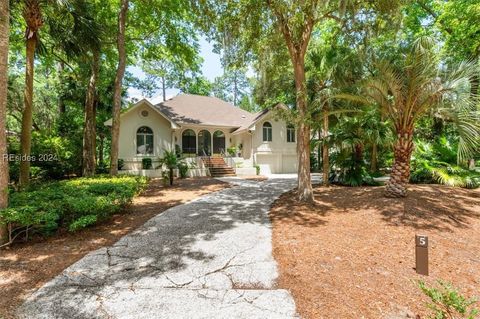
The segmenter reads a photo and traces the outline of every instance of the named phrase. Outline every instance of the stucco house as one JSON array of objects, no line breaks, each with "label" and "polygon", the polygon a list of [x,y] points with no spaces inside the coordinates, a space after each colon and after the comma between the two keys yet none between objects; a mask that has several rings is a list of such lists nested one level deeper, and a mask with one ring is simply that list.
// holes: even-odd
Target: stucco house
[{"label": "stucco house", "polygon": [[[145,99],[140,101],[121,114],[119,156],[124,162],[123,172],[153,176],[159,174],[153,170],[142,170],[142,159],[149,156],[155,163],[165,150],[180,150],[191,164],[190,175],[195,176],[232,174],[243,175],[253,175],[257,172],[255,166],[259,165],[261,174],[276,173],[297,173],[296,132],[294,127],[275,117],[272,111],[266,110],[254,114],[243,110],[215,97],[181,94],[155,106]],[[237,152],[231,156],[227,150],[236,147]],[[111,119],[104,123],[111,127]]]}]

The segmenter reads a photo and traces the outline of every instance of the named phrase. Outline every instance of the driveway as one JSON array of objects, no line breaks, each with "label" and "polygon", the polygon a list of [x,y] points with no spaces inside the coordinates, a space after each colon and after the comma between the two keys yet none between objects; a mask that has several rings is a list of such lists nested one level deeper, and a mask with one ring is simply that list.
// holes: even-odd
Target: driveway
[{"label": "driveway", "polygon": [[18,310],[19,318],[223,318],[291,318],[296,316],[294,301],[288,291],[275,288],[275,281],[278,275],[276,264],[272,256],[271,229],[268,213],[270,205],[279,195],[296,186],[295,178],[277,176],[264,182],[226,179],[236,186],[203,197],[189,203],[172,208],[156,216],[134,232],[124,237],[111,247],[102,248],[87,255],[37,291]]}]

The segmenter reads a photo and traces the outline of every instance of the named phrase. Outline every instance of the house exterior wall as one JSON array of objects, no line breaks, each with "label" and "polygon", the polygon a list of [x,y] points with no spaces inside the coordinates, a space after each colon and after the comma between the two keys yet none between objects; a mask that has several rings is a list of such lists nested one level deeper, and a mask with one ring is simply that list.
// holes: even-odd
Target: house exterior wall
[{"label": "house exterior wall", "polygon": [[[170,122],[154,110],[147,105],[140,105],[122,115],[121,120],[119,142],[119,158],[124,160],[125,165],[124,165],[123,169],[141,169],[141,164],[142,158],[147,157],[151,158],[155,160],[162,156],[165,149],[171,150],[173,146],[172,141],[172,131]],[[154,138],[154,146],[152,155],[136,155],[136,132],[141,126],[146,126],[153,130]],[[147,117],[142,116],[142,111],[146,111],[149,113]]]},{"label": "house exterior wall", "polygon": [[[211,143],[213,147],[213,133],[219,130],[225,134],[225,152],[229,147],[242,145],[241,156],[228,159],[228,164],[237,169],[247,170],[259,164],[261,174],[278,173],[297,173],[297,167],[296,142],[287,142],[287,125],[285,121],[275,119],[272,115],[268,115],[248,131],[238,134],[231,134],[234,128],[203,125],[189,125],[183,124],[180,128],[175,126],[155,110],[146,104],[141,104],[121,115],[119,158],[124,160],[124,170],[138,171],[142,170],[142,158],[148,157],[152,158],[154,167],[158,167],[158,158],[163,156],[164,150],[173,150],[177,144],[182,149],[182,133],[188,129],[195,131],[197,151],[198,153],[198,135],[201,130],[208,130],[211,136]],[[154,149],[152,155],[136,155],[136,132],[141,126],[146,126],[153,130],[154,138]],[[263,125],[267,120],[272,126],[272,142],[263,142]],[[204,175],[205,168],[198,165],[195,174]],[[149,112],[146,117],[141,114],[145,111]]]},{"label": "house exterior wall", "polygon": [[[252,133],[252,148],[254,156],[254,164],[259,165],[261,174],[278,173],[297,173],[297,154],[296,150],[297,144],[295,135],[295,142],[287,142],[287,124],[284,120],[276,119],[270,115],[255,124],[255,129]],[[272,142],[263,142],[263,124],[268,121],[272,126]]]}]

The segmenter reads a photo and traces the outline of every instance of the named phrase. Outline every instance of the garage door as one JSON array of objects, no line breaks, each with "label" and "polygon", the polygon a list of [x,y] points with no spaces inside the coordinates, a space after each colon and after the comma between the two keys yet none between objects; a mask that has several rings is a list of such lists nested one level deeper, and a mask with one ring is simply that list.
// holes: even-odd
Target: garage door
[{"label": "garage door", "polygon": [[264,154],[257,154],[256,158],[256,162],[260,167],[260,173],[263,174],[280,173],[279,163],[279,159],[280,159],[278,155]]},{"label": "garage door", "polygon": [[296,155],[283,155],[282,160],[282,173],[297,173],[298,164],[298,160]]}]

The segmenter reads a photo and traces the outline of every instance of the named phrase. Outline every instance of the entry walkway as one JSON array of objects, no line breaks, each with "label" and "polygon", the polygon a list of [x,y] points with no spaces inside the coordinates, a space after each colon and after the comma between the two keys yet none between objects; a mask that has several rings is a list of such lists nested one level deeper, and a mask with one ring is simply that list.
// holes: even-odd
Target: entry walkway
[{"label": "entry walkway", "polygon": [[259,182],[236,179],[226,179],[236,186],[206,196],[186,204],[174,207],[156,216],[139,229],[124,237],[111,247],[100,249],[89,254],[71,266],[31,296],[18,311],[21,318],[126,318],[291,318],[296,316],[294,301],[288,291],[276,288],[277,268],[272,255],[271,226],[268,216],[269,207],[279,195],[295,186],[295,179],[278,177]]}]

